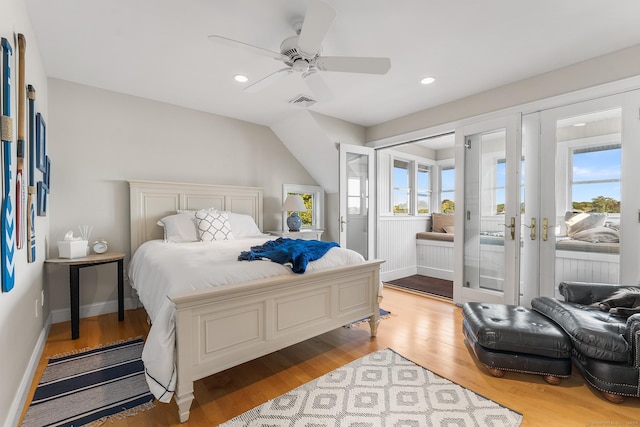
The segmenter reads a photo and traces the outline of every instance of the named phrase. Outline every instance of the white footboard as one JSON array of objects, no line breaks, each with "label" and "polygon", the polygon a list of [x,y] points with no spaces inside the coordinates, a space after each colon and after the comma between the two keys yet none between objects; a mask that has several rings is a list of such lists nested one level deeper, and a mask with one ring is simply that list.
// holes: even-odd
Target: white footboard
[{"label": "white footboard", "polygon": [[230,286],[198,291],[172,298],[176,306],[177,386],[175,395],[181,422],[187,421],[193,397],[193,381],[210,375],[305,340],[366,317],[370,317],[371,334],[375,337],[379,314],[378,299],[380,282],[379,275],[381,261],[375,260],[361,264],[305,273],[301,275],[282,276]]}]

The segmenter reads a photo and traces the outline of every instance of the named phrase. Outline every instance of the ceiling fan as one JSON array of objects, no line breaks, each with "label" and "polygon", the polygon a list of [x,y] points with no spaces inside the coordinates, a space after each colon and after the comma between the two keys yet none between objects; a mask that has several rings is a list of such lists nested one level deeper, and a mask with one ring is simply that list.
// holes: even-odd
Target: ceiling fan
[{"label": "ceiling fan", "polygon": [[297,34],[286,39],[281,43],[280,53],[218,35],[212,35],[208,38],[213,42],[242,49],[278,60],[287,66],[244,88],[247,93],[254,93],[270,85],[283,76],[298,72],[316,97],[320,100],[326,100],[332,98],[332,93],[320,75],[318,71],[329,71],[374,74],[386,74],[390,68],[391,64],[389,58],[373,57],[348,57],[322,56],[321,44],[336,15],[335,10],[329,5],[319,0],[310,0],[304,20],[295,21],[292,26]]}]

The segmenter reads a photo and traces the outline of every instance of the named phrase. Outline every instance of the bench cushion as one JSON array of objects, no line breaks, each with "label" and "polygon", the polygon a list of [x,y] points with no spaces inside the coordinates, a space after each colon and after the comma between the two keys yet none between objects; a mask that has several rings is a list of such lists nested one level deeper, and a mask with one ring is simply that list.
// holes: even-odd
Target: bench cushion
[{"label": "bench cushion", "polygon": [[470,331],[475,337],[480,345],[490,349],[517,353],[538,355],[553,358],[569,358],[571,353],[571,340],[558,326],[540,314],[521,306],[472,302],[463,304],[463,315]]},{"label": "bench cushion", "polygon": [[446,241],[450,242],[454,242],[454,234],[450,234],[438,232],[419,232],[415,234],[417,239],[428,240]]}]

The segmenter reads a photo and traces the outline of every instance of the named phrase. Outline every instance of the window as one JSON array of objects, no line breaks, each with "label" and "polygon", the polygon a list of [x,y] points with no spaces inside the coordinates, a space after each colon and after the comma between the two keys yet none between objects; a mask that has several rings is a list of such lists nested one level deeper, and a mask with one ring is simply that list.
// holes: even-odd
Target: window
[{"label": "window", "polygon": [[440,178],[441,185],[440,196],[441,203],[440,212],[445,213],[451,213],[455,212],[455,167],[441,167]]},{"label": "window", "polygon": [[[324,229],[324,223],[323,217],[324,207],[324,192],[322,188],[318,186],[312,186],[288,184],[283,184],[283,193],[282,204],[289,194],[297,194],[301,195],[307,208],[307,212],[298,212],[302,220],[302,229]],[[291,212],[283,212],[282,220],[283,226],[282,230],[287,230],[286,219]]]},{"label": "window", "polygon": [[417,171],[417,184],[416,188],[417,200],[417,214],[428,214],[430,211],[431,196],[430,177],[430,166],[418,164]]},{"label": "window", "polygon": [[572,163],[571,193],[572,209],[587,212],[620,213],[620,189],[621,167],[621,143],[602,146],[572,149],[571,159]]},{"label": "window", "polygon": [[410,189],[410,162],[397,159],[393,159],[393,214],[410,214],[410,198],[411,194]]}]

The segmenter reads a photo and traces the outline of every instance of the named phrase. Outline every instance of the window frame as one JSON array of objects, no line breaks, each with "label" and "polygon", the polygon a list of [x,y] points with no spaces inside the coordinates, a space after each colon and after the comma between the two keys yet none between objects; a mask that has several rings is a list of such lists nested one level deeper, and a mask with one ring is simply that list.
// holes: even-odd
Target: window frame
[{"label": "window frame", "polygon": [[[312,204],[312,222],[311,226],[302,225],[300,229],[320,230],[324,230],[324,213],[325,209],[324,198],[324,191],[322,187],[318,186],[293,184],[283,184],[281,206],[284,202],[289,194],[311,194],[313,199]],[[287,230],[288,228],[286,221],[288,216],[288,212],[284,211],[282,213],[282,230]]]}]

